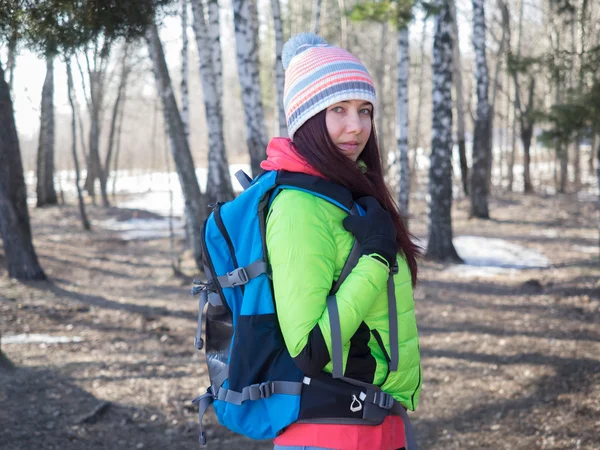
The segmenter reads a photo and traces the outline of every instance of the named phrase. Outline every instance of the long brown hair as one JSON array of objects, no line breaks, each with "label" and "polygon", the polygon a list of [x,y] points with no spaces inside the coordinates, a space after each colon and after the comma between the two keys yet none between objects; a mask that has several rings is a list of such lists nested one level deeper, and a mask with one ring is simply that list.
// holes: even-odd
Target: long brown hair
[{"label": "long brown hair", "polygon": [[311,166],[318,171],[326,178],[349,189],[352,193],[355,199],[365,196],[371,196],[377,199],[380,204],[391,216],[396,228],[396,243],[407,261],[411,274],[413,287],[417,280],[417,259],[421,254],[419,247],[411,240],[411,236],[407,231],[396,204],[385,183],[377,138],[374,125],[360,158],[366,165],[367,170],[363,174],[361,167],[346,156],[342,152],[332,141],[327,130],[326,121],[326,110],[323,110],[304,123],[294,134],[294,143],[295,149],[307,162]]}]

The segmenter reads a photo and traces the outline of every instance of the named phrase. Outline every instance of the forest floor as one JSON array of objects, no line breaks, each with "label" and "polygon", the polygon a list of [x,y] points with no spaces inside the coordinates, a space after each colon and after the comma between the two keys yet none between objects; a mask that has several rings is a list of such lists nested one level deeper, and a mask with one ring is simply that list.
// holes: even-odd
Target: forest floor
[{"label": "forest floor", "polygon": [[[8,279],[5,258],[0,250],[0,329],[5,340],[2,349],[10,361],[0,361],[0,448],[8,450],[43,449],[197,449],[197,416],[190,402],[208,386],[203,354],[194,349],[197,302],[189,293],[191,279],[172,276],[168,239],[124,240],[118,232],[102,229],[102,221],[152,217],[151,213],[137,210],[89,208],[96,226],[92,233],[82,232],[75,206],[31,210],[36,250],[49,281],[23,283]],[[468,219],[469,203],[463,199],[455,201],[453,220],[454,234],[500,239],[543,253],[551,262],[550,267],[468,274],[459,266],[421,261],[420,283],[415,294],[420,333],[424,383],[418,411],[411,415],[421,449],[600,449],[600,269],[596,207],[592,201],[578,201],[574,195],[546,197],[501,194],[490,199],[491,220]],[[211,412],[205,419],[210,449],[272,449],[270,441],[255,442],[234,435],[218,425]],[[7,338],[28,332],[72,339],[64,343],[8,343]],[[427,212],[423,202],[414,202],[411,226],[417,236],[426,237]],[[192,275],[194,271],[190,254],[184,256],[183,272]]]}]

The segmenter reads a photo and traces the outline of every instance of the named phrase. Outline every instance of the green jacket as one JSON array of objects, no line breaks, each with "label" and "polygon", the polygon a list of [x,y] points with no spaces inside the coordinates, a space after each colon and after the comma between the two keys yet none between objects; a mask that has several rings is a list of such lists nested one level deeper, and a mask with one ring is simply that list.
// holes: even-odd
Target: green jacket
[{"label": "green jacket", "polygon": [[[326,301],[334,281],[339,277],[355,238],[343,228],[342,221],[347,213],[329,202],[309,193],[295,190],[284,190],[273,201],[267,220],[266,240],[269,259],[271,265],[277,315],[287,348],[301,370],[308,374],[324,370],[331,373],[331,333]],[[399,367],[397,371],[389,372],[388,365],[390,351],[387,284],[389,273],[388,266],[369,256],[362,256],[357,265],[342,284],[336,296],[339,311],[344,352],[344,372],[345,376],[376,384],[412,411],[416,409],[421,385],[420,355],[410,271],[404,259],[398,255],[399,272],[394,278],[398,320]]]}]

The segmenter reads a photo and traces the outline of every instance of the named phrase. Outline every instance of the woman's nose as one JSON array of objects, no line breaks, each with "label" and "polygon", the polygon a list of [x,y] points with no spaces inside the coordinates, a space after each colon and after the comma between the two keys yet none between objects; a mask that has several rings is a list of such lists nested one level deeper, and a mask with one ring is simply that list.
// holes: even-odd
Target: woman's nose
[{"label": "woman's nose", "polygon": [[352,112],[347,115],[346,131],[351,134],[359,134],[362,132],[363,126],[362,122],[358,113],[359,112]]}]

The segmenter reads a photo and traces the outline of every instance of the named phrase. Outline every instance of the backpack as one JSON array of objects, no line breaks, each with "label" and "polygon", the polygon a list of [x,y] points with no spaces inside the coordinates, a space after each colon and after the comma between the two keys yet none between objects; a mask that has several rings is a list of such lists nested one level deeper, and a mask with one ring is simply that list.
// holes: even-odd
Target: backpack
[{"label": "backpack", "polygon": [[[284,171],[267,171],[253,180],[240,170],[235,176],[245,189],[236,199],[228,202],[218,202],[204,224],[201,236],[205,281],[194,280],[193,295],[199,295],[198,327],[194,343],[198,350],[205,349],[207,366],[211,384],[206,393],[193,400],[199,411],[201,445],[207,444],[201,418],[211,404],[220,424],[239,434],[255,439],[272,439],[289,424],[297,422],[351,424],[379,424],[390,414],[400,415],[404,418],[407,441],[412,433],[404,407],[376,386],[342,376],[342,346],[335,293],[360,258],[360,249],[356,240],[340,276],[333,287],[327,301],[332,327],[333,375],[324,373],[308,377],[296,366],[285,345],[277,319],[272,285],[267,258],[266,235],[266,220],[269,207],[276,196],[282,189],[297,189],[321,197],[351,214],[364,214],[347,189],[316,176]],[[206,321],[204,337],[202,331],[204,319]]]}]

